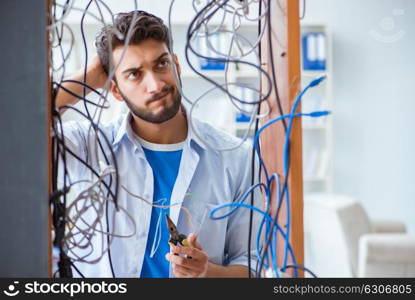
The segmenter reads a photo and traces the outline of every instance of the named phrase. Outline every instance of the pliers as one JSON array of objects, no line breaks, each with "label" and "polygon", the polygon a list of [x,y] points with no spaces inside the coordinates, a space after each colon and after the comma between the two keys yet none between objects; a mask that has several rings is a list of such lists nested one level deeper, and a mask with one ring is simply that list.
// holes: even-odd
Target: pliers
[{"label": "pliers", "polygon": [[[170,246],[176,246],[178,245],[186,247],[192,247],[191,243],[187,240],[187,236],[184,234],[180,234],[178,231],[176,226],[167,214],[164,216],[166,216],[167,226],[170,234],[170,238],[169,242]],[[187,255],[187,258],[191,259],[191,257]],[[174,255],[179,255],[175,253]]]}]

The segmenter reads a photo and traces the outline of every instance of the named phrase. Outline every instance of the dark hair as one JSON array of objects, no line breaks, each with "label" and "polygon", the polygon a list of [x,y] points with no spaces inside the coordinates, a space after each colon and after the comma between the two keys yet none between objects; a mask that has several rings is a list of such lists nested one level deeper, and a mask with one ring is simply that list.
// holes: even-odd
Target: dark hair
[{"label": "dark hair", "polygon": [[96,37],[95,43],[98,55],[101,61],[104,70],[108,75],[110,66],[110,55],[112,55],[112,50],[125,44],[124,38],[126,38],[133,19],[134,23],[128,45],[136,45],[148,39],[152,39],[163,42],[165,43],[171,52],[169,31],[163,20],[151,14],[144,11],[132,11],[127,13],[120,13],[116,15],[113,24],[107,25],[103,27]]}]

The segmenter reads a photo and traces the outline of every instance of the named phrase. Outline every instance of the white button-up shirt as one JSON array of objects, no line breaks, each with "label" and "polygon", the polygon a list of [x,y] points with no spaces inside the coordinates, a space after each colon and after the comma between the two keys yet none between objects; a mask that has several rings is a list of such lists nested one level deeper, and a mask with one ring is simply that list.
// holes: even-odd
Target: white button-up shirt
[{"label": "white button-up shirt", "polygon": [[[240,208],[228,218],[213,220],[208,215],[213,208],[223,204],[238,200],[251,185],[251,147],[246,143],[234,150],[228,151],[220,151],[213,149],[228,148],[240,143],[239,139],[218,130],[205,123],[193,119],[194,129],[203,142],[196,136],[191,126],[188,126],[188,135],[184,146],[178,174],[171,196],[170,217],[177,226],[179,232],[187,235],[192,232],[197,234],[198,240],[207,254],[210,262],[221,265],[248,265],[247,251],[249,222],[249,209]],[[118,204],[128,212],[135,222],[132,222],[122,210],[115,212],[114,205],[109,204],[109,216],[110,230],[116,234],[130,237],[113,237],[111,244],[111,256],[115,277],[139,277],[143,263],[150,223],[152,207],[143,201],[128,194],[124,189],[119,188]],[[129,113],[117,120],[101,127],[114,151],[119,172],[120,185],[126,187],[132,194],[139,195],[151,203],[153,198],[153,174],[140,143],[135,139],[130,123],[131,117]],[[65,122],[63,130],[67,146],[83,159],[87,159],[92,166],[99,169],[99,161],[105,162],[101,151],[97,151],[96,142],[93,129],[89,130],[89,122],[71,122]],[[98,232],[92,238],[93,252],[84,258],[89,261],[103,257],[96,263],[75,262],[75,264],[86,277],[112,277],[109,261],[108,253],[102,254],[102,249],[106,249],[106,238]],[[81,163],[67,153],[67,167],[72,182],[84,179],[91,179],[91,172]],[[255,245],[259,216],[254,212],[254,224],[252,234],[251,267],[255,269],[257,256]],[[73,186],[71,194],[75,196],[89,185],[81,183]],[[92,249],[74,249],[75,253],[81,257],[90,253]],[[103,147],[110,159],[111,155],[103,142]],[[89,213],[91,218],[96,217],[93,212],[88,212],[85,217]],[[223,209],[217,215],[221,215],[229,210]],[[105,224],[99,230],[106,231]],[[254,197],[259,201],[257,192]],[[75,258],[73,254],[69,253],[70,257]],[[105,221],[105,213],[101,220]],[[248,196],[246,203],[250,204]]]}]

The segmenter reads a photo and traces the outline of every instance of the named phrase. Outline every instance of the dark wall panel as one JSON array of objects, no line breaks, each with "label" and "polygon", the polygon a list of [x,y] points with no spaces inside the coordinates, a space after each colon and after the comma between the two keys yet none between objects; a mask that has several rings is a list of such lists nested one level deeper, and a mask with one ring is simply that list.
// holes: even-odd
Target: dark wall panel
[{"label": "dark wall panel", "polygon": [[48,176],[47,103],[47,94],[46,7],[46,0],[0,0],[0,66],[0,129],[1,134],[0,163],[0,277],[48,277],[48,236]]}]

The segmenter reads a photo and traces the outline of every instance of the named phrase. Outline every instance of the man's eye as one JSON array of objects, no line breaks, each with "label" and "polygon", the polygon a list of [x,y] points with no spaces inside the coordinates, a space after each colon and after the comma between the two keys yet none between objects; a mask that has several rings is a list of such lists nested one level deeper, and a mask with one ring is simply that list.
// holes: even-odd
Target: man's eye
[{"label": "man's eye", "polygon": [[136,72],[132,72],[128,74],[127,79],[132,80],[137,79],[138,77],[138,73]]},{"label": "man's eye", "polygon": [[161,60],[159,63],[159,67],[163,68],[168,66],[169,65],[169,61],[165,60]]}]

